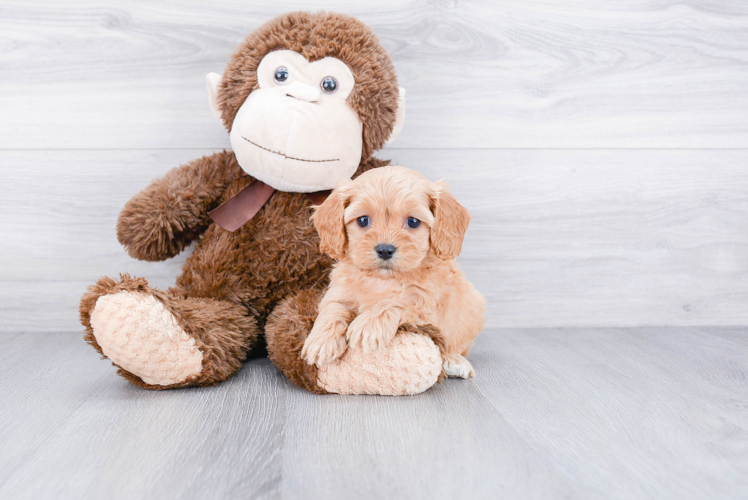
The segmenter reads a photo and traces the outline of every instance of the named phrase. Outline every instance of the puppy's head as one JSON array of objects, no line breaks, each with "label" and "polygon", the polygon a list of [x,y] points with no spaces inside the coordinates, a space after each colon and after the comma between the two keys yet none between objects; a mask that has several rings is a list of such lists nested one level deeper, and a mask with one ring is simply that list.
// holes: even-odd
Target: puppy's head
[{"label": "puppy's head", "polygon": [[443,260],[450,260],[458,256],[470,219],[469,214],[446,189],[443,182],[433,182],[406,167],[390,166],[370,170],[354,180],[343,183],[316,209],[312,218],[320,237],[320,250],[339,260],[348,260],[360,269],[376,272],[384,276],[416,270],[430,253]]}]

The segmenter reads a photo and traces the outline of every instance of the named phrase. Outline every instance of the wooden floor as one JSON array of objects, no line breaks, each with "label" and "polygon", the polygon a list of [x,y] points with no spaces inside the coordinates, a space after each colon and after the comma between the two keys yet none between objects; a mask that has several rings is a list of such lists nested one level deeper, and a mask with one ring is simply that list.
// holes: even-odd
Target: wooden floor
[{"label": "wooden floor", "polygon": [[511,329],[485,331],[470,356],[478,374],[472,381],[449,380],[421,395],[403,398],[318,396],[293,387],[266,359],[250,361],[237,376],[219,387],[150,393],[129,385],[76,334],[21,334],[0,336],[0,498],[180,498],[191,499],[270,498],[328,499],[369,498],[447,499],[464,498],[548,499],[555,498],[678,499],[746,499],[748,492],[748,340],[748,328],[694,328],[586,329]]}]

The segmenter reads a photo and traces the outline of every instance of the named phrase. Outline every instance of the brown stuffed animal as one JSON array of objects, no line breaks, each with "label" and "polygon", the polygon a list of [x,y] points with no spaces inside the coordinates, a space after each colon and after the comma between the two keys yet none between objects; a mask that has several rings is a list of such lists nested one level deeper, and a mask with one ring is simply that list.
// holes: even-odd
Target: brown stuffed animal
[{"label": "brown stuffed animal", "polygon": [[80,312],[86,341],[119,368],[119,374],[140,387],[156,389],[217,384],[239,371],[250,350],[260,343],[264,330],[270,359],[296,384],[314,392],[413,394],[430,388],[441,374],[440,335],[436,328],[403,326],[393,346],[378,353],[350,355],[320,369],[303,361],[300,352],[317,314],[317,304],[328,282],[331,260],[319,252],[319,239],[310,220],[313,201],[340,181],[388,163],[370,156],[399,133],[404,117],[404,91],[398,87],[391,59],[369,28],[355,19],[341,14],[297,12],[274,18],[249,35],[234,53],[223,75],[207,75],[210,106],[229,131],[233,152],[223,151],[175,168],[131,199],[120,214],[117,226],[118,238],[133,258],[157,262],[175,256],[194,240],[198,241],[174,287],[165,292],[151,288],[145,279],[121,275],[119,280],[103,277],[81,299]]}]

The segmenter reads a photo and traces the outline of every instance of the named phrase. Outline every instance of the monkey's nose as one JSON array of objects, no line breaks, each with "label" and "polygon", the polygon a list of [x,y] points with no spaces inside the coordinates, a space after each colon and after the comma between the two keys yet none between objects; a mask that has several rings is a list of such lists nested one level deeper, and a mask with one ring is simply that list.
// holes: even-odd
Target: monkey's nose
[{"label": "monkey's nose", "polygon": [[390,244],[378,244],[375,248],[376,252],[381,260],[389,260],[393,256],[396,251],[396,247]]},{"label": "monkey's nose", "polygon": [[319,100],[320,92],[317,88],[299,81],[295,81],[286,87],[286,95],[301,100],[315,103]]}]

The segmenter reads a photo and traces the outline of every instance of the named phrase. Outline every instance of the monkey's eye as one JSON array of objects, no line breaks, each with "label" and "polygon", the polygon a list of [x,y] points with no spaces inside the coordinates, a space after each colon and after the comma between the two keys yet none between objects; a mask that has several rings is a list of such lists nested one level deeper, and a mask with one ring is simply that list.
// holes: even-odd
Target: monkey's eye
[{"label": "monkey's eye", "polygon": [[408,227],[415,229],[416,228],[420,226],[421,222],[420,220],[414,217],[408,217],[407,222]]},{"label": "monkey's eye", "polygon": [[362,216],[357,218],[357,222],[358,226],[363,228],[368,227],[370,223],[370,219],[369,216]]},{"label": "monkey's eye", "polygon": [[274,76],[276,82],[281,83],[285,82],[289,77],[289,73],[286,67],[280,66],[282,67],[278,67],[275,71]]},{"label": "monkey's eye", "polygon": [[335,78],[331,76],[327,76],[320,82],[320,86],[325,93],[331,94],[335,92],[338,88],[338,83]]}]

